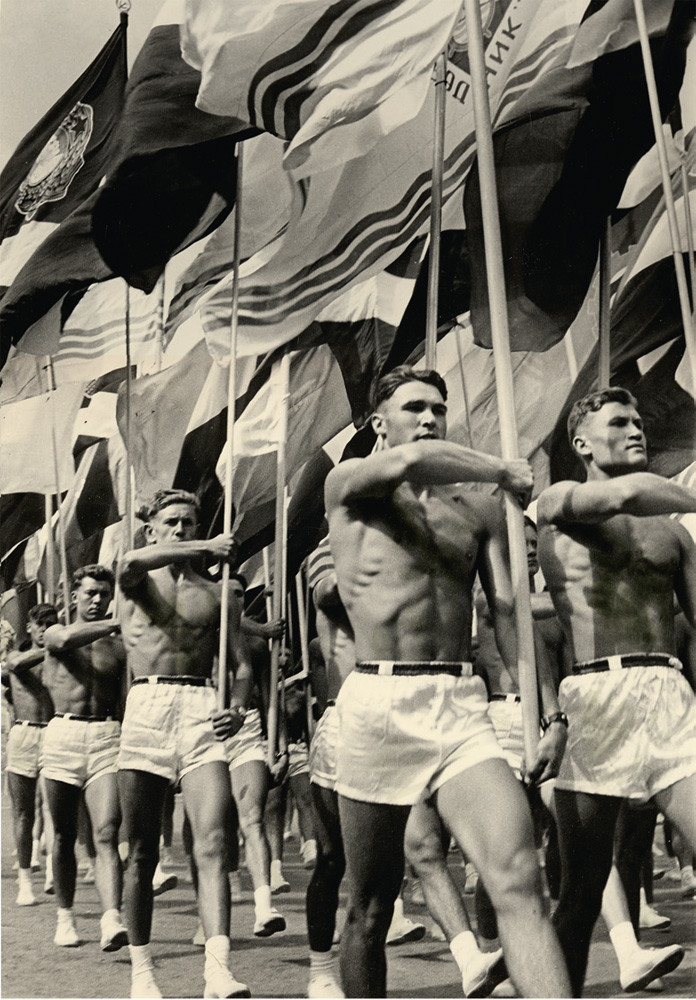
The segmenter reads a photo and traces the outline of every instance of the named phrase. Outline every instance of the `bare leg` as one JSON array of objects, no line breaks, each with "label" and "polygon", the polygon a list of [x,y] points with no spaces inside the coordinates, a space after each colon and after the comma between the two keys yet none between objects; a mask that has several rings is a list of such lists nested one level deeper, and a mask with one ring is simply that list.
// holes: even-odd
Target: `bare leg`
[{"label": "bare leg", "polygon": [[523,996],[546,997],[570,997],[570,986],[561,950],[547,913],[534,842],[532,818],[524,793],[509,767],[502,760],[494,759],[478,764],[455,776],[435,793],[435,805],[443,820],[477,868],[490,896],[498,917],[499,933],[510,975]]},{"label": "bare leg", "polygon": [[118,837],[121,815],[117,777],[116,773],[106,773],[89,782],[85,789],[85,802],[91,821],[96,851],[95,872],[95,879],[103,910],[120,909],[122,888],[122,871],[118,848]]},{"label": "bare leg", "polygon": [[231,770],[232,791],[238,808],[240,826],[245,839],[246,859],[255,889],[270,885],[270,850],[263,822],[263,818],[269,783],[269,773],[264,761],[249,761]]},{"label": "bare leg", "polygon": [[339,896],[339,887],[345,871],[345,860],[338,808],[338,798],[335,792],[312,783],[311,788],[313,800],[314,820],[317,842],[317,860],[307,891],[306,901],[308,936],[310,949],[315,952],[330,952],[335,931]]},{"label": "bare leg", "polygon": [[553,919],[568,965],[574,996],[580,996],[585,976],[590,943],[593,928],[601,909],[603,893],[612,864],[614,831],[621,800],[613,797],[571,792],[556,789],[555,799],[562,867],[562,879],[560,901]]},{"label": "bare leg", "polygon": [[80,799],[82,794],[81,788],[51,779],[45,779],[45,788],[54,828],[53,863],[54,884],[58,907],[62,909],[72,909],[76,883],[76,868],[75,847]]},{"label": "bare leg", "polygon": [[26,776],[7,771],[7,777],[12,807],[14,839],[17,852],[17,858],[20,870],[30,869],[31,861],[37,780]]},{"label": "bare leg", "polygon": [[231,798],[228,767],[223,762],[215,761],[203,765],[185,774],[180,780],[186,811],[191,823],[193,838],[193,849],[198,871],[198,890],[199,910],[205,933],[206,939],[222,935],[228,938],[230,926],[230,899],[226,860],[226,838],[230,820]]},{"label": "bare leg", "polygon": [[296,805],[301,836],[305,842],[316,838],[313,820],[312,797],[308,772],[302,772],[290,778],[289,782]]},{"label": "bare leg", "polygon": [[285,819],[285,810],[287,791],[287,785],[285,781],[282,785],[270,788],[268,792],[264,816],[264,825],[270,852],[271,861],[283,861],[283,838]]},{"label": "bare leg", "polygon": [[124,881],[124,915],[131,945],[136,947],[148,944],[150,939],[153,902],[152,880],[158,859],[162,809],[168,783],[166,778],[137,770],[121,770],[118,776],[125,831],[129,842],[129,862]]},{"label": "bare leg", "polygon": [[341,967],[344,988],[348,997],[386,997],[386,965],[385,942],[392,915],[394,901],[399,893],[404,871],[403,842],[409,807],[367,803],[339,796],[339,810],[347,867],[346,872],[349,896],[349,907],[341,948]]},{"label": "bare leg", "polygon": [[693,805],[696,800],[696,773],[677,782],[667,789],[656,794],[654,798],[660,811],[664,813],[686,841],[692,855],[696,854],[696,810]]}]

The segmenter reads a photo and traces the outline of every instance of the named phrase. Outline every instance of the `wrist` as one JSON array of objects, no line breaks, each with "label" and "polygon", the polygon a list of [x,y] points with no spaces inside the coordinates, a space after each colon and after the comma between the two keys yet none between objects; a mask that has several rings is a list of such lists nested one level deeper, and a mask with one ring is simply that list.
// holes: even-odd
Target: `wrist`
[{"label": "wrist", "polygon": [[244,720],[247,714],[247,709],[243,705],[238,703],[233,702],[228,706],[228,710],[233,713],[237,715]]},{"label": "wrist", "polygon": [[542,717],[540,721],[540,725],[543,733],[546,733],[550,726],[555,725],[561,725],[567,730],[569,725],[568,716],[563,712],[559,710]]}]

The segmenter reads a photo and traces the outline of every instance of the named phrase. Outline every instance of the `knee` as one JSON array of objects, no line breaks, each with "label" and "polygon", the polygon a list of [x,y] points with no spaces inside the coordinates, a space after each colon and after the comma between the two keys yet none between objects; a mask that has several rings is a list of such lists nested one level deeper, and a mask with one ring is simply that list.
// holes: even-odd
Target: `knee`
[{"label": "knee", "polygon": [[494,906],[497,911],[516,904],[519,899],[542,894],[541,877],[535,850],[530,847],[522,846],[515,851],[508,854],[503,858],[496,859],[487,867],[484,878],[484,885]]},{"label": "knee", "polygon": [[393,912],[393,901],[374,896],[369,899],[351,898],[346,915],[346,921],[348,925],[366,939],[373,940],[386,939]]},{"label": "knee", "polygon": [[432,834],[421,836],[409,834],[408,829],[405,840],[405,852],[406,858],[419,876],[425,871],[426,875],[429,869],[443,867],[445,861],[439,836]]},{"label": "knee", "polygon": [[224,830],[220,827],[199,832],[194,838],[193,851],[196,862],[200,867],[215,861],[223,862],[227,856],[227,841]]},{"label": "knee", "polygon": [[263,812],[259,803],[248,803],[244,810],[239,812],[239,824],[245,837],[256,834],[259,835],[263,830]]},{"label": "knee", "polygon": [[109,819],[99,823],[99,824],[93,828],[93,837],[96,849],[103,848],[116,847],[118,842],[119,824],[115,819]]}]

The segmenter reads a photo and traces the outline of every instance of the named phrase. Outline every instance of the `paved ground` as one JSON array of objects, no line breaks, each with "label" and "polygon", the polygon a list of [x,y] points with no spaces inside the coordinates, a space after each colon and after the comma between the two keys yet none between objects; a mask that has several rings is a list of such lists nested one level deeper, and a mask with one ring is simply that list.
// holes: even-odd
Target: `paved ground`
[{"label": "paved ground", "polygon": [[[94,885],[79,885],[75,906],[77,925],[85,943],[77,949],[58,949],[52,945],[55,917],[55,898],[42,895],[43,873],[35,877],[39,906],[21,909],[14,905],[16,887],[12,865],[12,840],[7,797],[2,798],[2,996],[38,998],[121,997],[129,992],[129,966],[127,950],[105,955],[99,949],[99,908]],[[296,841],[289,841],[284,869],[293,891],[277,900],[289,923],[286,933],[261,941],[252,937],[253,909],[249,876],[243,872],[243,884],[249,891],[247,901],[234,907],[232,922],[233,969],[238,978],[248,983],[255,997],[304,997],[308,970],[303,902],[309,874],[301,867]],[[191,886],[187,878],[179,839],[175,839],[173,871],[180,877],[179,887],[156,899],[152,942],[160,987],[166,997],[201,997],[203,952],[191,944],[197,917]],[[461,984],[447,946],[427,936],[422,942],[389,949],[389,996],[394,997],[462,997]],[[667,978],[663,997],[696,997],[696,902],[680,900],[675,883],[665,886],[664,880],[656,883],[656,906],[673,919],[671,931],[646,933],[644,944],[662,945],[677,941],[685,946],[688,954],[679,969]],[[585,996],[608,997],[620,995],[617,965],[603,926],[598,927],[592,951]],[[432,923],[423,910],[407,903],[407,912],[430,927]],[[174,827],[180,829],[178,807]]]}]

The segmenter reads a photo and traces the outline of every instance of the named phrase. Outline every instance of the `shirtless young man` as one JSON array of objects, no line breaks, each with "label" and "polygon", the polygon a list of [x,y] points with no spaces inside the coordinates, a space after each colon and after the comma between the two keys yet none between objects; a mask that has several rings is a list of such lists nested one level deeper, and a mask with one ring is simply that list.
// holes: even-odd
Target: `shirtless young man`
[{"label": "shirtless young man", "polygon": [[198,878],[199,907],[206,938],[205,997],[250,996],[246,986],[236,981],[229,969],[230,894],[226,868],[225,834],[232,801],[223,740],[241,729],[250,692],[251,667],[240,629],[240,608],[233,593],[229,603],[229,644],[231,661],[238,665],[227,708],[218,712],[210,675],[218,649],[221,602],[221,586],[198,574],[194,562],[207,554],[218,560],[230,560],[236,551],[233,536],[222,535],[209,540],[197,540],[198,506],[194,495],[178,490],[158,490],[146,511],[149,545],[125,554],[118,566],[118,581],[125,597],[122,619],[123,636],[133,679],[127,701],[118,765],[122,804],[130,851],[123,905],[131,943],[132,997],[161,997],[154,979],[149,944],[152,915],[152,879],[158,859],[162,807],[169,782],[180,780],[184,805],[192,827]]},{"label": "shirtless young man", "polygon": [[[546,912],[527,802],[498,745],[488,716],[485,686],[471,669],[472,584],[478,570],[490,600],[502,614],[511,614],[512,594],[497,582],[506,551],[504,522],[498,500],[465,493],[453,484],[484,480],[520,494],[531,490],[531,472],[526,461],[507,462],[446,442],[446,389],[441,376],[401,367],[380,381],[372,424],[385,450],[338,465],[326,479],[326,507],[340,593],[355,635],[357,665],[344,684],[337,700],[340,731],[337,764],[337,787],[348,874],[350,905],[341,951],[344,986],[350,996],[385,996],[386,984],[385,937],[403,873],[403,835],[410,807],[424,795],[432,797],[437,811],[485,880],[499,916],[500,934],[511,976],[524,995],[568,997],[569,986],[561,952]],[[538,747],[541,757],[555,757],[566,730],[553,724]],[[509,818],[502,836],[499,825],[500,814]]]},{"label": "shirtless young man", "polygon": [[[32,831],[34,822],[37,784],[39,779],[40,759],[44,730],[53,713],[53,704],[42,679],[44,654],[44,635],[47,628],[59,621],[53,604],[37,604],[29,610],[27,628],[31,641],[30,649],[11,652],[2,666],[3,681],[7,680],[11,692],[15,715],[7,746],[6,769],[12,806],[14,834],[19,868],[19,890],[16,903],[22,906],[34,905],[36,901],[33,893],[31,875]],[[50,854],[47,858],[46,887],[52,886],[52,860]],[[52,851],[52,831],[47,840],[47,851]]]},{"label": "shirtless young man", "polygon": [[71,915],[76,883],[75,841],[82,793],[91,821],[96,849],[95,880],[103,908],[101,948],[106,951],[118,950],[129,941],[120,917],[122,872],[118,849],[118,832],[121,818],[116,771],[120,732],[119,718],[125,670],[125,659],[118,622],[106,617],[114,590],[113,573],[103,565],[91,564],[77,570],[73,578],[74,621],[68,625],[56,624],[47,629],[44,638],[46,655],[42,674],[56,711],[45,732],[41,769],[54,828],[53,869],[58,911],[55,945],[76,946],[80,941]]},{"label": "shirtless young man", "polygon": [[624,389],[612,388],[589,395],[574,405],[568,420],[569,437],[587,472],[587,482],[559,482],[540,495],[538,506],[540,563],[574,660],[573,675],[563,679],[559,700],[569,719],[569,743],[555,788],[563,871],[560,903],[554,919],[568,963],[575,995],[579,995],[584,980],[590,939],[611,865],[614,828],[622,799],[653,800],[696,847],[696,700],[675,657],[674,595],[692,624],[696,619],[696,548],[687,531],[666,513],[696,511],[696,493],[648,472],[645,436],[634,398]]}]

